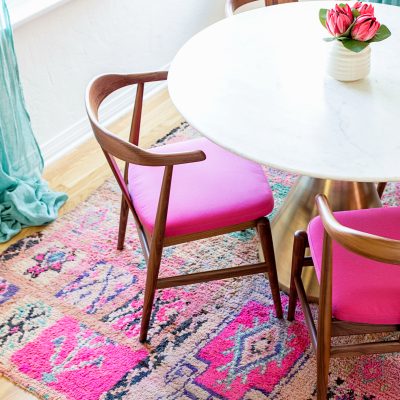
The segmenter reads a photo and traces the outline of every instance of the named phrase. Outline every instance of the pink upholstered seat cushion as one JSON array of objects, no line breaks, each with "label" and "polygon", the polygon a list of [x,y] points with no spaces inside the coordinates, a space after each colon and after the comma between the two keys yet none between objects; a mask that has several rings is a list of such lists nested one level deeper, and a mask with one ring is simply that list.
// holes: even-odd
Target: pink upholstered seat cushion
[{"label": "pink upholstered seat cushion", "polygon": [[[175,166],[173,172],[170,200],[167,218],[166,236],[176,236],[220,228],[256,219],[269,214],[273,208],[273,196],[266,177],[261,167],[257,164],[242,158],[223,149],[204,138],[200,138],[163,146],[150,150],[156,153],[167,153],[197,150],[203,150],[207,157],[205,161]],[[149,231],[153,231],[164,167],[148,167],[131,165],[129,171],[129,190],[137,213],[144,227]]]},{"label": "pink upholstered seat cushion", "polygon": [[[373,261],[350,252],[333,241],[333,316],[340,320],[362,323],[381,324],[400,324],[400,266]],[[393,239],[400,240],[400,208],[394,207],[339,212],[335,212],[335,216],[341,224],[365,232]],[[310,222],[308,229],[309,243],[318,278],[320,280],[323,238],[323,224],[318,216]]]}]

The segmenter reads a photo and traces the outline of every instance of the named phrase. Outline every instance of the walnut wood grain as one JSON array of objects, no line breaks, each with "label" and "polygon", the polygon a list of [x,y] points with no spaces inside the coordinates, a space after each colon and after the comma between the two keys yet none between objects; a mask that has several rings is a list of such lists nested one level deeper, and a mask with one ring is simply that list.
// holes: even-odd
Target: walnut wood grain
[{"label": "walnut wood grain", "polygon": [[391,332],[400,331],[400,325],[391,324],[393,325],[375,325],[360,323],[349,322],[337,320],[332,319],[332,336],[342,336],[357,335],[361,332],[365,334],[382,333],[387,332]]},{"label": "walnut wood grain", "polygon": [[147,264],[148,271],[147,272],[146,283],[140,334],[139,339],[142,342],[146,341],[149,324],[158,278],[162,254],[167,218],[173,167],[168,165],[165,169],[156,216],[154,232],[151,240],[149,258]]},{"label": "walnut wood grain", "polygon": [[363,343],[351,345],[339,345],[332,347],[331,356],[334,357],[340,357],[359,356],[369,354],[378,354],[398,352],[400,351],[400,344],[398,340],[392,340],[390,341],[384,341],[369,343]]},{"label": "walnut wood grain", "polygon": [[217,236],[244,230],[256,227],[258,221],[250,221],[226,227],[224,227],[206,231],[202,231],[184,235],[166,237],[164,242],[164,246],[166,247],[203,239],[214,236]]},{"label": "walnut wood grain", "polygon": [[323,225],[331,238],[339,243],[347,249],[355,253],[374,260],[386,263],[396,264],[400,264],[400,241],[374,235],[363,232],[341,225],[335,218],[333,213],[330,208],[328,200],[323,194],[316,197],[316,202]]},{"label": "walnut wood grain", "polygon": [[[115,135],[99,124],[98,115],[99,106],[105,98],[113,92],[126,86],[167,79],[167,72],[154,72],[145,74],[117,75],[118,74],[104,75],[96,78],[90,83],[86,92],[86,110],[95,136],[104,151],[117,158],[133,164],[148,166],[162,166],[182,164],[201,161],[205,160],[205,154],[201,150],[189,152],[162,154],[157,154],[140,148],[133,143],[128,142]],[[140,110],[136,105],[133,119],[131,133],[131,138],[138,142],[140,121],[139,114]]]},{"label": "walnut wood grain", "polygon": [[387,182],[379,182],[377,186],[377,191],[380,198],[382,198],[383,194],[387,184]]},{"label": "walnut wood grain", "polygon": [[268,267],[266,263],[260,263],[256,264],[253,264],[227,268],[219,270],[214,270],[201,272],[178,276],[171,277],[159,278],[157,284],[157,288],[161,289],[204,282],[231,278],[262,273],[268,272]]},{"label": "walnut wood grain", "polygon": [[321,274],[320,283],[319,312],[318,319],[317,342],[317,396],[320,400],[326,397],[328,382],[329,366],[331,350],[331,340],[332,330],[331,326],[332,314],[332,238],[325,232],[324,236]]},{"label": "walnut wood grain", "polygon": [[400,241],[388,239],[349,228],[339,223],[332,212],[327,199],[324,195],[317,195],[316,200],[319,213],[325,230],[323,248],[320,284],[318,323],[318,330],[315,326],[301,277],[301,273],[304,266],[310,262],[309,257],[305,257],[305,251],[308,246],[307,233],[302,231],[296,232],[294,243],[288,319],[293,320],[295,316],[296,298],[299,297],[313,346],[317,354],[317,400],[325,400],[326,398],[330,358],[362,355],[367,354],[396,352],[400,351],[400,344],[399,340],[376,342],[370,342],[348,345],[331,345],[331,337],[391,332],[400,331],[400,325],[387,325],[359,323],[348,321],[342,321],[332,318],[332,240],[334,240],[352,252],[374,260],[392,264],[400,264]]},{"label": "walnut wood grain", "polygon": [[[146,83],[166,79],[168,72],[152,72],[154,73],[122,75],[114,74],[102,75],[92,80],[86,91],[86,110],[95,136],[117,181],[122,193],[119,230],[117,248],[122,250],[124,243],[129,209],[134,217],[147,267],[147,271],[141,328],[139,338],[141,342],[146,342],[155,294],[157,289],[261,273],[268,274],[270,280],[277,318],[282,318],[282,312],[270,225],[266,217],[212,230],[196,232],[191,234],[171,237],[165,235],[172,178],[174,165],[204,161],[206,157],[203,151],[158,154],[139,148],[144,89]],[[162,257],[163,248],[169,246],[250,228],[257,228],[264,255],[265,262],[228,268],[223,270],[206,271],[188,275],[163,278],[159,278],[160,265]],[[128,189],[130,164],[149,166],[164,166],[164,173],[153,232],[149,232],[144,228],[136,211]],[[110,94],[119,89],[131,85],[137,85],[135,101],[128,142],[116,136],[100,123],[98,118],[99,108],[101,104]],[[123,175],[118,166],[117,159],[125,162]]]}]

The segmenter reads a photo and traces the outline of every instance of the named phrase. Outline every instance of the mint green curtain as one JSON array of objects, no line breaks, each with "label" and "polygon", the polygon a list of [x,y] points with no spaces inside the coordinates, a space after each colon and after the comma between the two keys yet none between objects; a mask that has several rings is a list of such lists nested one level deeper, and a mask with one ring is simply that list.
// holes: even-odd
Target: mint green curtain
[{"label": "mint green curtain", "polygon": [[371,2],[375,3],[391,5],[396,6],[400,6],[400,0],[368,0]]},{"label": "mint green curtain", "polygon": [[59,209],[68,198],[65,194],[52,192],[41,178],[43,167],[43,160],[32,130],[29,116],[26,109],[19,75],[13,40],[12,30],[5,0],[1,0],[0,15],[0,242],[5,242],[18,233],[23,227],[47,224],[56,218]]}]

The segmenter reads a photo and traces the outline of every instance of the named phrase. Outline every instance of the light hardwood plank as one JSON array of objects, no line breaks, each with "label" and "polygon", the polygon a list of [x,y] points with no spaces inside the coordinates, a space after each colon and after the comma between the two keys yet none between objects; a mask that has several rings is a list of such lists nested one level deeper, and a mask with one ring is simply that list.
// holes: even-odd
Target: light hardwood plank
[{"label": "light hardwood plank", "polygon": [[1,377],[0,380],[0,399],[3,400],[35,400],[38,398],[31,394],[15,385],[10,381],[3,377]]},{"label": "light hardwood plank", "polygon": [[[53,190],[67,193],[70,198],[60,211],[60,216],[74,208],[83,201],[111,175],[111,171],[99,146],[93,137],[44,170],[44,176]],[[144,102],[140,146],[146,148],[177,126],[184,120],[175,108],[170,99],[166,88]],[[110,130],[123,137],[127,137],[130,127],[131,114],[129,114],[112,124]],[[25,229],[18,235],[8,242],[0,245],[0,252],[2,252],[9,246],[24,237],[44,229],[44,227],[30,227]]]}]

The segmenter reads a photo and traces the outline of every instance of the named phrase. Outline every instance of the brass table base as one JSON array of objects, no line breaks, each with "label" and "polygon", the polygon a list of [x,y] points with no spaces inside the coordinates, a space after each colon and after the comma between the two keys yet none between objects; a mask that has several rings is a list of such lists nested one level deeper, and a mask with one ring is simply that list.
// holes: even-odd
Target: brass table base
[{"label": "brass table base", "polygon": [[[334,211],[376,207],[380,207],[381,203],[374,183],[369,183],[349,182],[318,179],[304,176],[299,178],[292,188],[279,212],[275,217],[272,223],[272,230],[278,274],[281,289],[287,293],[290,286],[290,278],[293,240],[294,233],[298,230],[306,230],[309,222],[317,213],[317,211],[314,199],[317,193],[324,193],[328,198]],[[310,299],[318,302],[319,291],[319,287],[313,268],[305,268],[302,276],[305,288]]]}]

